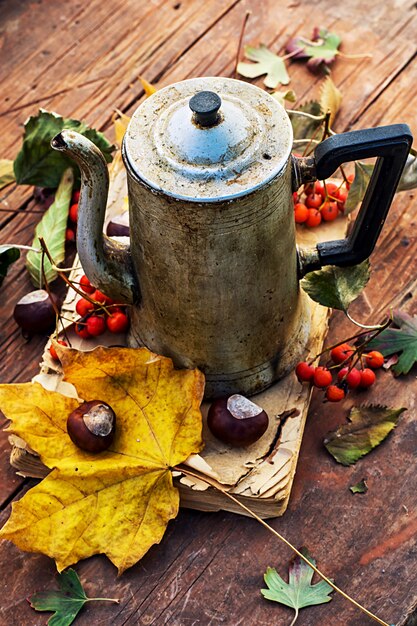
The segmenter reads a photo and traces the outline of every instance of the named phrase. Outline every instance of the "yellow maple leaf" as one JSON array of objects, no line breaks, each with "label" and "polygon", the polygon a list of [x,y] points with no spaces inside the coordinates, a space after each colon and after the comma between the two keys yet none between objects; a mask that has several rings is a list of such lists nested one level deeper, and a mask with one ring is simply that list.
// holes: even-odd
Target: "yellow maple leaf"
[{"label": "yellow maple leaf", "polygon": [[85,401],[98,399],[109,404],[116,413],[116,436],[109,450],[96,455],[85,452],[73,444],[66,431],[67,416],[80,404],[77,400],[46,390],[37,383],[0,385],[0,408],[12,422],[12,430],[24,439],[40,455],[42,462],[53,471],[20,500],[12,505],[12,514],[0,533],[0,537],[11,540],[22,550],[44,553],[55,559],[59,571],[81,559],[100,553],[105,553],[117,567],[120,573],[137,562],[151,546],[161,540],[168,522],[178,514],[179,495],[172,482],[171,468],[187,459],[190,454],[199,452],[202,448],[200,404],[203,396],[204,376],[197,370],[175,370],[170,359],[156,355],[147,349],[111,348],[98,348],[88,353],[65,348],[59,351],[66,380],[72,383]]}]

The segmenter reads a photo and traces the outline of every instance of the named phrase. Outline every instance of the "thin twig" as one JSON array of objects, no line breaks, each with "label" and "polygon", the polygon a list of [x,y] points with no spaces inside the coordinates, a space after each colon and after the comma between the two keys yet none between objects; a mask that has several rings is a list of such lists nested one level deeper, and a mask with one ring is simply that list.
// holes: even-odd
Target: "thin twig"
[{"label": "thin twig", "polygon": [[[60,268],[57,272],[59,276],[63,279],[66,284],[76,292],[80,296],[96,306],[96,307],[101,308],[104,312],[108,314],[108,307],[101,303],[91,298],[89,294],[77,288],[72,281],[69,280],[65,273],[60,271]],[[50,254],[43,237],[39,237],[39,240],[42,250],[44,250],[47,257],[51,264],[55,266],[54,261]]]},{"label": "thin twig", "polygon": [[323,114],[318,116],[305,112],[296,110],[288,109],[287,108],[287,113],[292,114],[298,115],[304,117],[314,120],[320,121],[324,121],[325,117]]},{"label": "thin twig", "polygon": [[213,480],[208,477],[195,473],[186,468],[176,466],[172,469],[194,478],[202,480],[214,488],[222,493],[250,515],[266,528],[270,532],[276,536],[301,558],[305,563],[311,567],[314,571],[319,576],[337,592],[357,608],[382,626],[390,626],[389,624],[378,617],[364,607],[348,595],[314,565],[294,546],[290,542],[255,513],[231,494]]},{"label": "thin twig", "polygon": [[238,43],[238,48],[237,48],[235,64],[234,73],[235,78],[237,78],[238,77],[238,73],[237,69],[241,53],[241,50],[245,31],[248,20],[250,15],[251,15],[251,11],[247,10],[242,25]]},{"label": "thin twig", "polygon": [[346,315],[351,322],[353,323],[357,326],[364,329],[371,330],[378,330],[382,328],[384,329],[386,325],[365,325],[357,321],[350,315],[348,311],[346,311]]},{"label": "thin twig", "polygon": [[63,333],[65,338],[68,343],[70,343],[67,334],[65,326],[58,307],[57,306],[53,295],[50,289],[45,270],[44,263],[45,254],[49,255],[49,251],[47,252],[47,248],[45,243],[42,238],[42,241],[46,248],[42,248],[41,267],[41,272],[43,283],[45,290],[48,294],[49,298],[51,302],[56,316],[55,333],[58,337],[58,322],[62,323],[61,324]]}]

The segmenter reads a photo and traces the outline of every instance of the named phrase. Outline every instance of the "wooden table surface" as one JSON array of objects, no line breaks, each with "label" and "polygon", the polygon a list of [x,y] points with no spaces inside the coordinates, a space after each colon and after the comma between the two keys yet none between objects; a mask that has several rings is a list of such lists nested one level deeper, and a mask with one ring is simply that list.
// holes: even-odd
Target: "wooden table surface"
[{"label": "wooden table surface", "polygon": [[[233,75],[239,33],[246,10],[251,10],[244,43],[264,42],[278,52],[293,34],[309,35],[316,24],[341,34],[344,52],[372,52],[372,59],[337,60],[331,76],[343,93],[343,105],[336,124],[337,132],[405,121],[417,134],[416,101],[417,67],[416,62],[417,4],[410,0],[391,0],[387,2],[282,0],[139,0],[0,0],[0,158],[14,158],[18,150],[24,120],[40,107],[88,121],[92,125],[104,130],[110,127],[113,108],[132,113],[144,95],[137,77],[141,75],[159,87],[179,80],[202,75]],[[326,433],[345,420],[352,398],[336,406],[322,404],[322,394],[314,394],[289,508],[283,518],[273,520],[271,524],[297,546],[306,545],[337,584],[388,622],[411,626],[413,618],[405,619],[417,598],[417,505],[415,397],[417,386],[415,371],[397,381],[388,373],[382,374],[372,392],[360,395],[360,400],[408,407],[397,428],[382,446],[350,469],[336,464],[321,445]],[[161,544],[152,548],[142,561],[118,579],[116,570],[106,558],[98,555],[75,566],[89,593],[120,598],[120,605],[97,604],[84,609],[76,624],[114,625],[288,625],[293,612],[261,598],[262,576],[267,566],[275,566],[283,576],[292,552],[254,521],[227,513],[207,514],[184,510],[170,524]],[[352,310],[361,321],[376,323],[390,306],[399,306],[414,314],[417,307],[415,257],[417,248],[414,192],[398,193],[372,259],[372,280]],[[47,615],[33,612],[25,599],[35,591],[54,586],[55,565],[48,557],[22,553],[9,542],[0,543],[0,578],[3,583],[0,605],[0,626],[44,625]],[[37,371],[45,336],[25,342],[11,317],[15,302],[31,288],[22,258],[11,270],[1,290],[1,382],[28,381]],[[1,242],[30,243],[38,215],[29,212],[34,204],[32,187],[12,187],[0,193],[1,208],[19,209],[19,213],[0,212]],[[335,593],[331,603],[302,610],[298,623],[304,626],[369,626],[373,623]],[[1,433],[1,524],[8,518],[11,501],[21,496],[33,482],[16,476],[8,463],[9,447],[6,434]],[[301,101],[318,96],[321,78],[310,74],[303,65],[290,65],[291,85]],[[329,341],[347,336],[353,329],[340,314],[332,316]],[[369,487],[367,495],[352,495],[348,487],[365,477]]]}]

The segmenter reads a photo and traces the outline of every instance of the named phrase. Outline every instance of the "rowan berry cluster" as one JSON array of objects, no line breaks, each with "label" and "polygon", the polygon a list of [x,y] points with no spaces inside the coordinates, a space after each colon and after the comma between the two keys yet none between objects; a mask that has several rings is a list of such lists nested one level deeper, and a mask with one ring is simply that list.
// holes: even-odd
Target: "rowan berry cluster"
[{"label": "rowan berry cluster", "polygon": [[[83,275],[79,282],[80,289],[85,292],[86,297],[81,297],[76,303],[76,311],[80,317],[74,324],[75,333],[81,338],[86,339],[102,335],[106,330],[112,333],[121,333],[126,332],[129,326],[129,320],[124,306],[119,304],[94,287],[90,282],[87,276]],[[52,344],[49,349],[51,355],[55,360],[59,360],[55,349]],[[64,340],[57,341],[62,345],[68,345]]]},{"label": "rowan berry cluster", "polygon": [[318,181],[304,185],[298,192],[294,192],[293,197],[295,222],[299,224],[304,224],[310,228],[318,226],[323,221],[332,221],[344,213],[346,200],[348,195],[349,188],[353,180],[353,175],[348,177],[339,184],[332,182],[322,181]]},{"label": "rowan berry cluster", "polygon": [[71,204],[69,210],[68,221],[68,225],[66,231],[65,238],[67,242],[75,242],[76,238],[76,233],[78,214],[78,206],[80,194],[80,191],[74,191],[72,195]]},{"label": "rowan berry cluster", "polygon": [[[376,379],[375,370],[381,368],[384,362],[384,356],[379,351],[362,352],[347,343],[342,343],[333,347],[330,351],[331,363],[329,367],[322,366],[314,367],[313,361],[309,363],[305,361],[298,364],[295,371],[300,383],[308,382],[318,388],[325,390],[325,396],[328,401],[335,402],[344,399],[348,391],[359,388],[364,389],[371,387]],[[336,372],[336,380],[333,379]],[[356,367],[358,363],[360,368]]]}]

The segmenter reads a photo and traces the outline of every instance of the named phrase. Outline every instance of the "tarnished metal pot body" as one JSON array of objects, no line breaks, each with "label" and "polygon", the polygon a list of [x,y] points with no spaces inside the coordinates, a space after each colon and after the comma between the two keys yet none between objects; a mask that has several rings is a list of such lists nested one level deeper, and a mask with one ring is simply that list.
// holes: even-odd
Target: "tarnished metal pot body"
[{"label": "tarnished metal pot body", "polygon": [[159,353],[170,356],[179,367],[200,367],[206,375],[206,396],[213,396],[239,391],[248,395],[261,390],[286,373],[298,358],[305,345],[309,326],[309,312],[305,299],[301,297],[297,274],[297,259],[291,190],[291,166],[289,161],[283,171],[268,184],[248,195],[227,201],[205,204],[176,199],[150,189],[130,171],[128,176],[131,232],[131,251],[135,272],[140,278],[141,301],[139,306],[133,308],[129,345],[144,345]]},{"label": "tarnished metal pot body", "polygon": [[[103,156],[92,142],[73,131],[64,131],[52,140],[52,146],[72,156],[81,167],[82,183],[78,215],[77,248],[85,273],[93,284],[115,300],[131,304],[130,346],[144,345],[154,351],[171,357],[178,367],[200,367],[207,377],[206,397],[238,392],[248,395],[261,391],[292,368],[306,345],[309,329],[309,309],[298,282],[302,274],[325,265],[351,265],[363,261],[372,252],[390,205],[413,139],[407,126],[397,125],[348,133],[329,138],[317,147],[313,158],[299,160],[292,157],[292,127],[285,109],[269,94],[247,83],[224,78],[213,77],[187,80],[162,89],[143,102],[132,117],[123,142],[123,158],[127,169],[130,215],[130,247],[123,246],[102,234],[108,187],[108,170]],[[356,222],[347,240],[320,243],[311,250],[296,250],[292,193],[301,183],[330,176],[342,162],[379,156]]]}]

